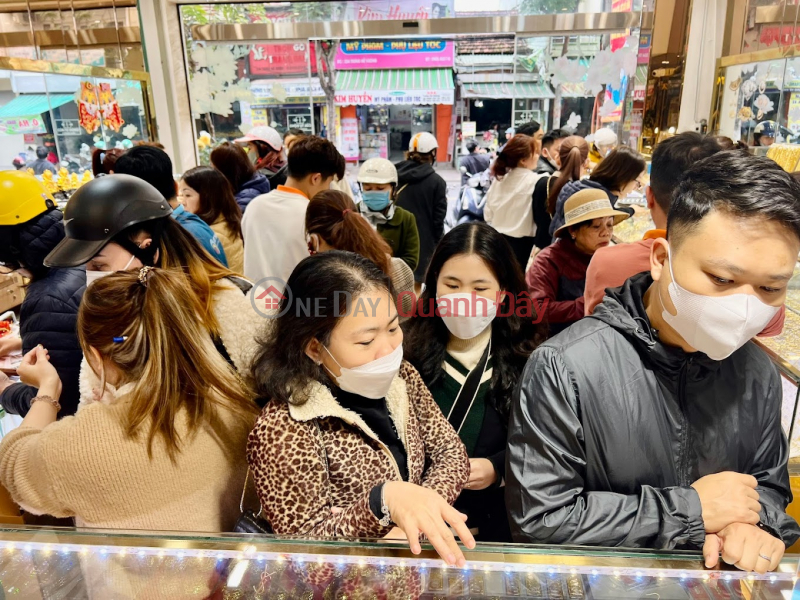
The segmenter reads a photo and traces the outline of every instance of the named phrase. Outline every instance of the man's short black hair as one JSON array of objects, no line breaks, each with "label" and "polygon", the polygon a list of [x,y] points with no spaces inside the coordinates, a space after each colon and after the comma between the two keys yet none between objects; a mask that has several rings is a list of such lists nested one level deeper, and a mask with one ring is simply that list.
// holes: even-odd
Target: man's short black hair
[{"label": "man's short black hair", "polygon": [[477,142],[473,140],[471,140],[466,143],[466,147],[469,153],[473,153],[477,150],[479,146]]},{"label": "man's short black hair", "polygon": [[768,157],[746,155],[739,150],[719,153],[698,162],[687,170],[676,191],[668,217],[667,233],[670,244],[677,248],[687,234],[691,234],[703,219],[713,210],[721,211],[738,218],[758,218],[781,223],[786,227],[800,240],[800,183]]},{"label": "man's short black hair", "polygon": [[656,147],[652,156],[650,187],[659,206],[665,214],[669,214],[671,201],[683,175],[692,165],[723,150],[720,144],[714,137],[694,132],[684,132],[661,142]]},{"label": "man's short black hair", "polygon": [[541,141],[542,148],[550,148],[557,140],[564,139],[572,134],[561,129],[555,129],[545,134]]},{"label": "man's short black hair", "polygon": [[36,154],[37,158],[42,159],[46,159],[49,154],[49,152],[47,148],[43,146],[38,146],[36,149]]},{"label": "man's short black hair", "polygon": [[532,137],[541,129],[541,125],[537,121],[533,120],[529,122],[522,125],[515,130],[515,134],[520,134],[527,135]]},{"label": "man's short black hair", "polygon": [[133,147],[118,158],[113,169],[115,173],[135,176],[153,185],[162,195],[167,200],[172,200],[176,195],[176,190],[172,162],[168,154],[163,150],[154,146],[143,145]]},{"label": "man's short black hair", "polygon": [[320,173],[324,179],[335,176],[340,180],[344,178],[345,170],[345,160],[332,142],[317,136],[308,136],[300,139],[292,145],[288,158],[288,176],[300,180],[314,173]]}]

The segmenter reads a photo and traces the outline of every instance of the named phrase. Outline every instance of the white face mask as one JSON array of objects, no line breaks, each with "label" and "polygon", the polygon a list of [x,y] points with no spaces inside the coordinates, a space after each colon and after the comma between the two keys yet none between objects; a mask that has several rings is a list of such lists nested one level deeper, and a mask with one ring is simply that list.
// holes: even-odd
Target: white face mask
[{"label": "white face mask", "polygon": [[[86,275],[87,287],[97,280],[109,275],[117,271],[96,271],[86,269]],[[122,271],[127,271],[130,266],[136,257],[132,254],[130,259]]]},{"label": "white face mask", "polygon": [[765,328],[781,308],[767,305],[754,295],[748,294],[735,294],[718,297],[705,296],[690,292],[676,283],[672,267],[671,255],[669,259],[671,280],[668,290],[677,313],[674,317],[665,308],[661,316],[690,346],[704,353],[714,360],[724,360]]},{"label": "white face mask", "polygon": [[489,326],[496,316],[497,309],[496,302],[473,293],[456,293],[440,296],[437,305],[442,319],[451,334],[460,339],[472,339],[485,330]]},{"label": "white face mask", "polygon": [[97,280],[109,275],[113,273],[113,271],[100,271],[86,270],[86,283],[87,287],[89,286]]},{"label": "white face mask", "polygon": [[387,355],[355,368],[343,368],[329,350],[325,348],[328,353],[341,369],[340,377],[334,377],[338,386],[341,390],[372,399],[380,399],[385,397],[391,386],[392,382],[399,372],[403,357],[402,342],[394,351]]}]

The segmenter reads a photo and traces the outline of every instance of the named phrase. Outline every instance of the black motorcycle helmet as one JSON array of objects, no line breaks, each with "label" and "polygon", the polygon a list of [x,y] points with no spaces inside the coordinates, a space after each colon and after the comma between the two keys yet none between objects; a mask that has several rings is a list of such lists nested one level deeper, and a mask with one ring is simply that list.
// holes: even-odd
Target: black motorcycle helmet
[{"label": "black motorcycle helmet", "polygon": [[[132,226],[168,216],[172,213],[172,208],[157,189],[143,180],[133,176],[121,174],[113,174],[92,180],[77,190],[71,197],[64,211],[64,222],[65,238],[44,258],[44,264],[49,267],[74,267],[89,262],[109,241],[114,241],[136,256],[142,258],[140,249],[125,236],[119,235]],[[150,253],[158,247],[158,240],[154,240]]]}]

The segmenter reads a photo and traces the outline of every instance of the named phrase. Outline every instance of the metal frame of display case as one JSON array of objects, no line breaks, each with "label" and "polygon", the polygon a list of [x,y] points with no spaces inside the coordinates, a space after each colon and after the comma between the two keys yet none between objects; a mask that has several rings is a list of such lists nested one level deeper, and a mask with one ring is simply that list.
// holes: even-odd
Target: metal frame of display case
[{"label": "metal frame of display case", "polygon": [[[253,593],[252,583],[269,579],[288,567],[301,579],[324,575],[337,586],[359,580],[360,591],[368,591],[391,580],[403,587],[407,579],[418,588],[403,594],[402,598],[485,598],[536,597],[567,600],[594,598],[593,587],[603,583],[640,587],[641,597],[659,597],[659,593],[647,594],[647,586],[665,586],[683,590],[685,594],[665,598],[742,598],[726,586],[748,587],[754,599],[787,598],[798,594],[799,555],[786,555],[775,572],[762,575],[744,572],[726,565],[720,570],[705,570],[701,553],[697,552],[503,544],[479,544],[475,550],[464,550],[468,563],[464,568],[447,567],[427,544],[420,555],[413,555],[403,541],[343,540],[226,534],[202,534],[109,530],[84,530],[24,527],[0,529],[0,572],[5,588],[23,581],[32,586],[31,592],[51,586],[50,591],[82,578],[81,563],[91,571],[91,564],[148,579],[151,575],[168,579],[177,574],[185,582],[195,577],[200,584],[209,573],[221,574],[221,587],[228,587],[238,568],[237,588],[246,572],[240,595],[224,597],[251,598],[279,597],[268,592]],[[508,581],[514,578],[521,589],[520,581],[536,580],[545,590],[539,597],[523,593],[501,594],[489,590],[490,584],[508,586]],[[720,584],[720,594],[700,589],[695,596],[695,587]],[[453,593],[453,583],[457,578],[465,589],[460,593]],[[470,589],[475,578],[486,584],[483,590]],[[70,576],[61,577],[59,569],[69,567]],[[562,595],[549,593],[552,581]],[[439,590],[433,590],[433,580],[441,581]],[[352,597],[361,597],[351,588]]]},{"label": "metal frame of display case", "polygon": [[4,57],[0,56],[0,70],[47,74],[76,76],[90,78],[127,80],[140,82],[142,88],[145,114],[144,121],[147,125],[149,141],[158,141],[150,75],[146,72],[142,71],[119,69],[68,63],[62,63],[27,59]]}]

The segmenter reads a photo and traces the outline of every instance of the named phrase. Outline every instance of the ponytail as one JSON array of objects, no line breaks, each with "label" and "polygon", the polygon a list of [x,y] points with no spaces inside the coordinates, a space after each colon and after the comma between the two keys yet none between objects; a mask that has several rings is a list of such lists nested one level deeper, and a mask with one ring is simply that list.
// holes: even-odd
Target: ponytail
[{"label": "ponytail", "polygon": [[176,427],[184,410],[190,437],[203,426],[209,426],[221,440],[227,435],[217,411],[223,407],[245,420],[258,413],[251,394],[215,348],[211,337],[200,319],[203,308],[183,271],[145,267],[138,271],[115,272],[87,288],[79,311],[77,328],[82,349],[87,356],[93,347],[123,375],[123,383],[134,383],[126,425],[127,435],[134,439],[142,430],[147,432],[148,454],[152,456],[153,442],[160,437],[173,461],[187,439],[181,439]]},{"label": "ponytail", "polygon": [[117,160],[125,151],[117,148],[108,150],[97,148],[93,151],[91,160],[92,166],[92,172],[95,177],[102,174],[109,175]]},{"label": "ponytail", "polygon": [[319,235],[327,244],[336,249],[356,253],[374,262],[385,274],[390,275],[391,267],[390,263],[391,249],[388,244],[359,213],[351,198],[344,193],[334,190],[327,190],[317,194],[308,205],[306,213],[306,233]]},{"label": "ponytail", "polygon": [[529,158],[530,156],[539,152],[539,145],[538,141],[531,137],[523,134],[517,134],[509,140],[502,150],[497,156],[491,167],[491,175],[500,181],[511,169],[516,168],[521,162]]},{"label": "ponytail", "polygon": [[582,168],[588,157],[589,153],[589,146],[585,139],[578,136],[569,136],[562,143],[559,154],[561,166],[559,176],[551,188],[548,198],[547,210],[550,215],[554,215],[556,208],[558,197],[565,185],[571,181],[580,181],[582,173]]}]

